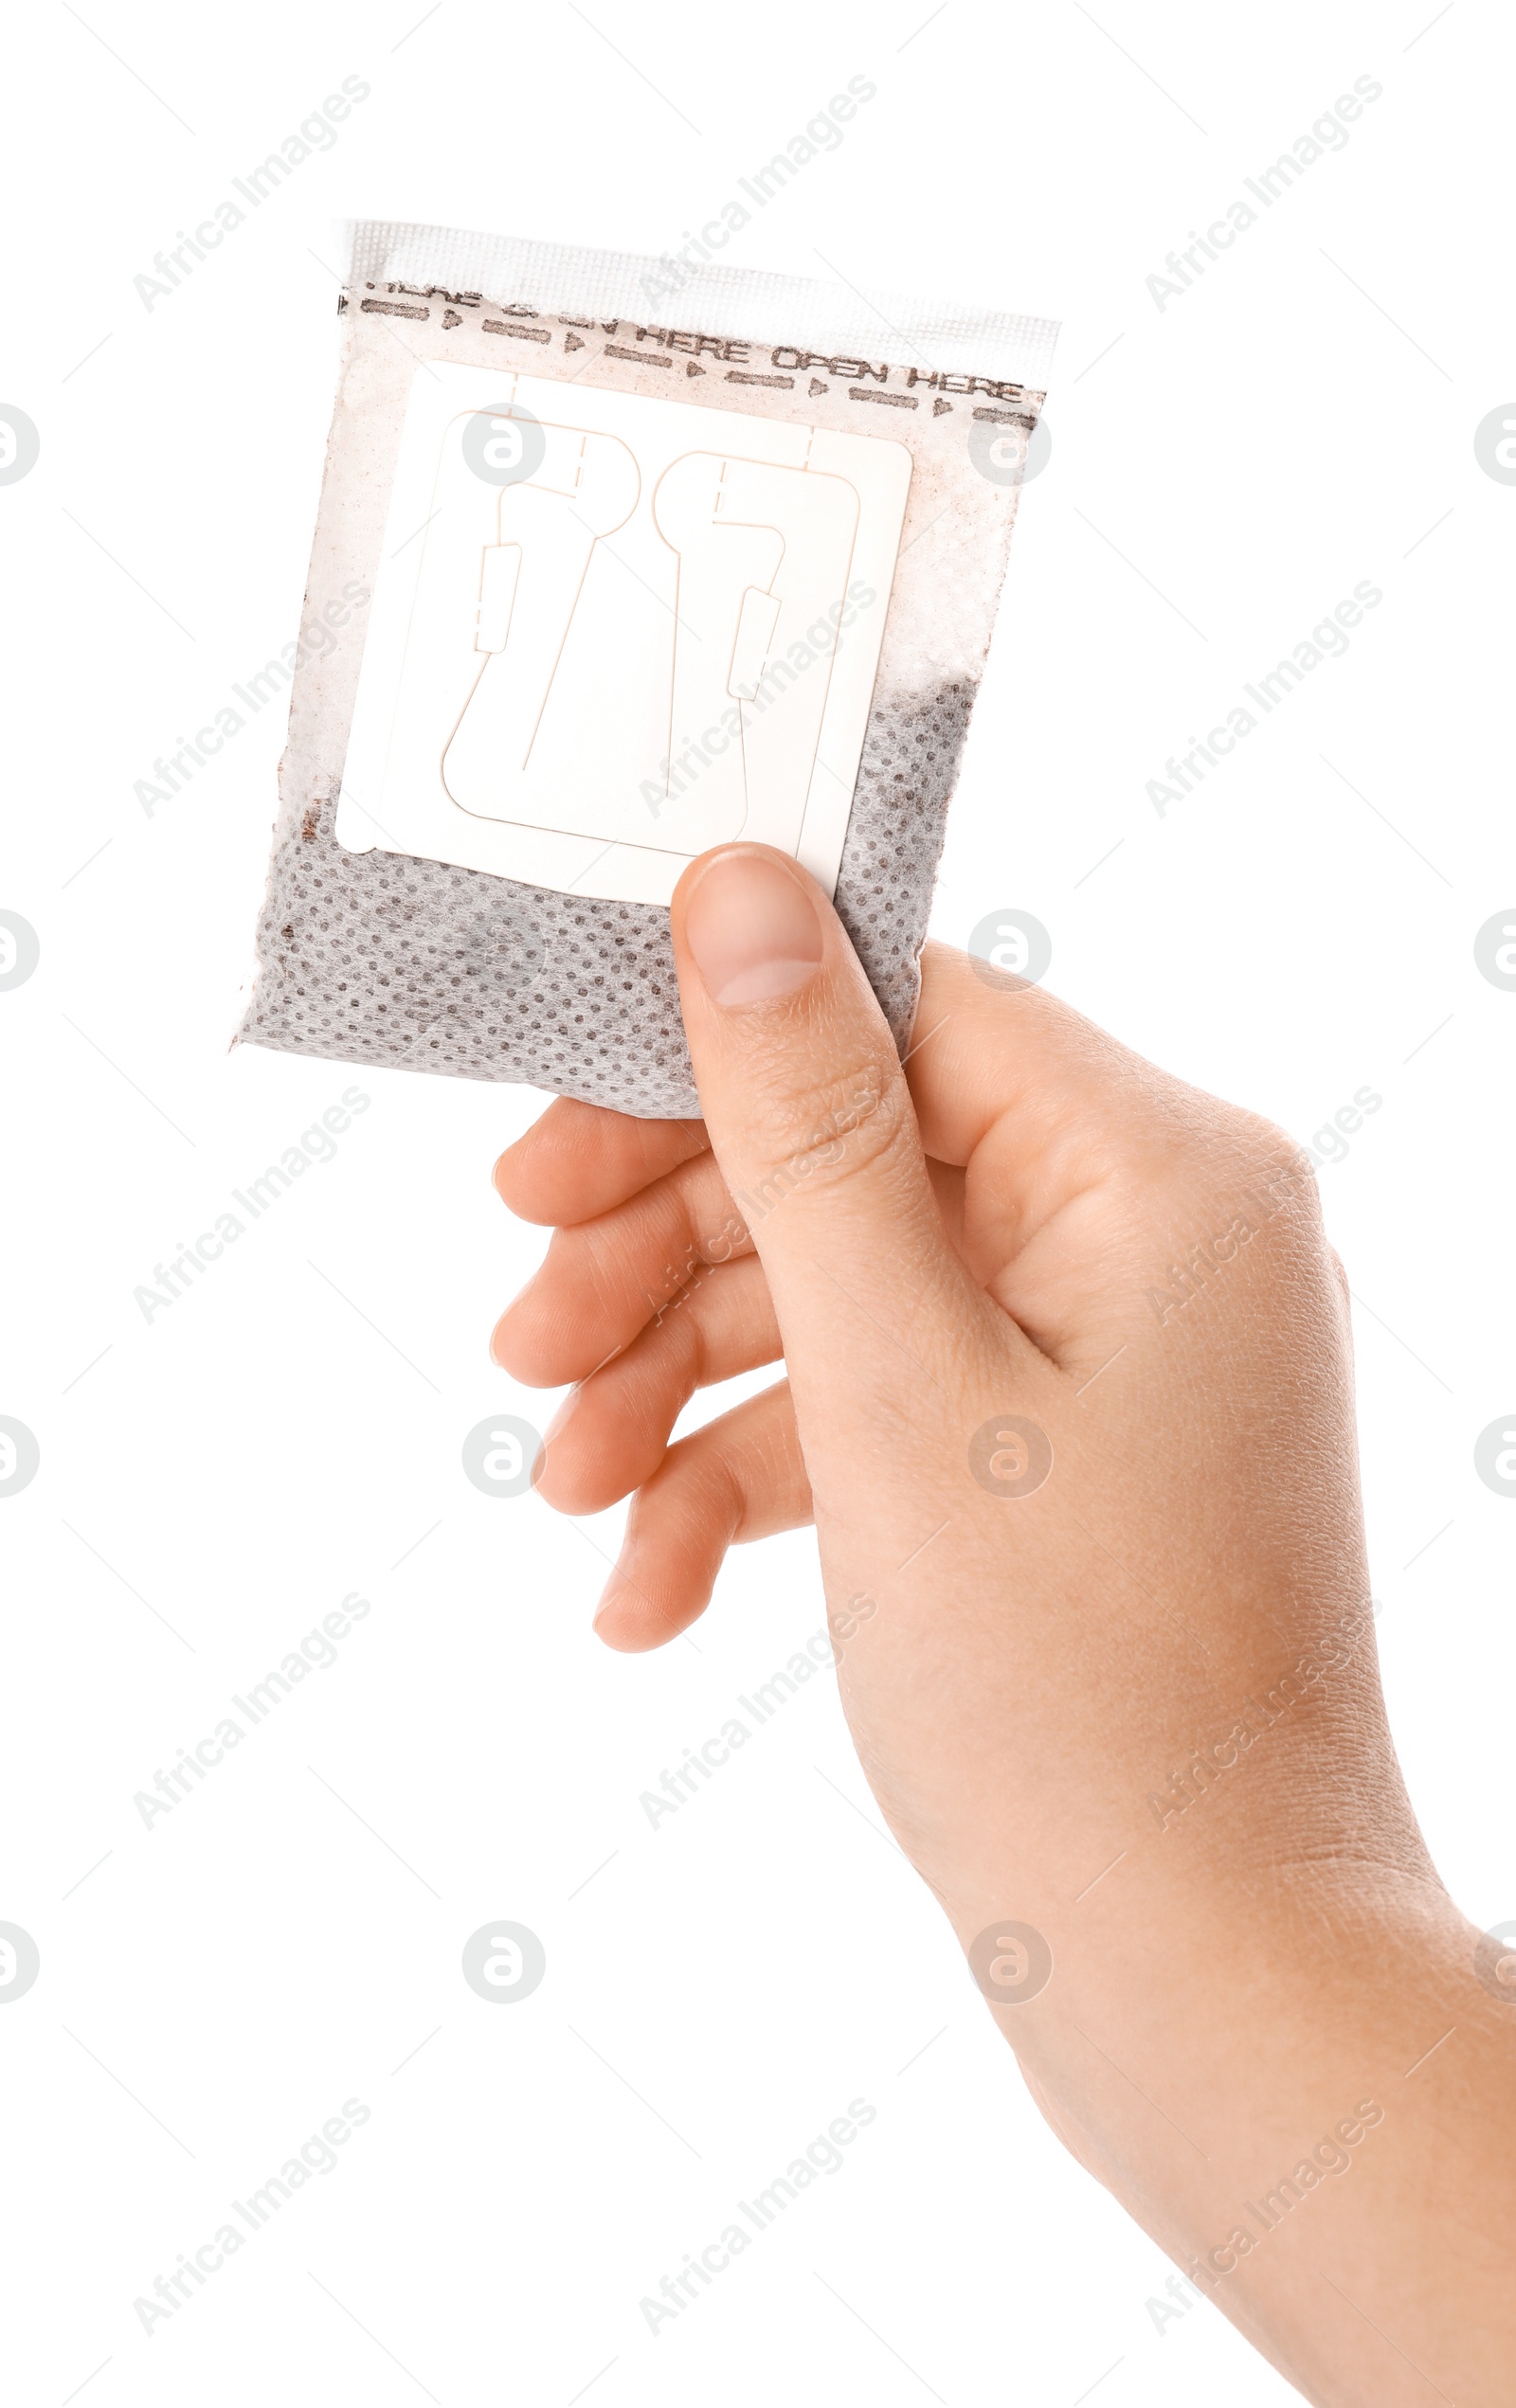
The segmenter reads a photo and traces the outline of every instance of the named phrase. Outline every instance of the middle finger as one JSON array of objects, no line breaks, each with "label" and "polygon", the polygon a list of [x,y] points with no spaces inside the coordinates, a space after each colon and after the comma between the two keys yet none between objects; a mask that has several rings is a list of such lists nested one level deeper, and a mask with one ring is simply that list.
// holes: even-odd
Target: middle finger
[{"label": "middle finger", "polygon": [[495,1360],[526,1386],[553,1386],[582,1379],[623,1347],[679,1293],[700,1267],[731,1262],[753,1251],[751,1240],[711,1153],[702,1153],[613,1210],[575,1227],[556,1230],[540,1270],[497,1322],[490,1346]]},{"label": "middle finger", "polygon": [[777,1360],[782,1349],[778,1324],[761,1266],[752,1258],[697,1274],[667,1312],[641,1332],[631,1345],[572,1393],[550,1427],[536,1485],[546,1501],[558,1510],[576,1515],[603,1511],[652,1477],[662,1462],[677,1418],[696,1391]]}]

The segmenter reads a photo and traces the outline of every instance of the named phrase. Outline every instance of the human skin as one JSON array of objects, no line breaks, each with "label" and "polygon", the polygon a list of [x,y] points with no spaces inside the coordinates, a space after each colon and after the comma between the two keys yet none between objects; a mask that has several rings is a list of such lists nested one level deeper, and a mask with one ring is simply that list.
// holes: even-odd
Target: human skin
[{"label": "human skin", "polygon": [[[906,1069],[831,905],[785,855],[737,845],[694,863],[673,900],[674,945],[704,1123],[643,1123],[562,1100],[496,1166],[511,1209],[555,1229],[543,1267],[496,1328],[495,1358],[523,1383],[575,1386],[550,1429],[537,1484],[550,1504],[579,1515],[632,1496],[624,1547],[595,1620],[608,1645],[636,1652],[672,1639],[706,1608],[727,1546],[815,1519],[842,1700],[863,1769],[893,1833],[948,1915],[1043,2113],[1070,2148],[1307,2398],[1328,2408],[1478,2408],[1516,2397],[1516,2196],[1508,2143],[1516,2103],[1516,1972],[1454,1907],[1435,1871],[1403,1786],[1380,1693],[1358,1479],[1346,1288],[1300,1150],[1277,1128],[1158,1071],[1042,991],[931,945]],[[672,1444],[676,1418],[696,1389],[783,1357],[789,1377]]]}]

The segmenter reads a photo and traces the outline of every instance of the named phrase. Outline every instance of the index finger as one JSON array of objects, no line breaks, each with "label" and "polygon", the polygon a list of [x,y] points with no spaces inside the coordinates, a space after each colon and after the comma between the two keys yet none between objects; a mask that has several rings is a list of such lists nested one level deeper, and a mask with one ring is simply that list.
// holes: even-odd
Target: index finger
[{"label": "index finger", "polygon": [[695,1120],[642,1120],[562,1096],[554,1101],[530,1130],[500,1156],[494,1168],[494,1184],[507,1206],[519,1217],[537,1224],[571,1227],[610,1211],[710,1146],[703,1121]]},{"label": "index finger", "polygon": [[999,1125],[1014,1135],[1022,1177],[1056,1156],[1067,1177],[1100,1175],[1131,1152],[1135,1140],[1174,1125],[1181,1102],[1210,1103],[1141,1057],[1042,986],[996,971],[974,956],[930,941],[923,950],[921,998],[904,1065],[926,1151],[941,1161],[964,1167]]}]

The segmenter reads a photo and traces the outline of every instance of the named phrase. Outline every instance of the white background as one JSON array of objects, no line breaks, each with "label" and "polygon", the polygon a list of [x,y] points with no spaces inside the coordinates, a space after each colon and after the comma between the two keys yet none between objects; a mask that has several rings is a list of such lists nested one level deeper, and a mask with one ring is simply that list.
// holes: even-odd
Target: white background
[{"label": "white background", "polygon": [[[132,788],[296,632],[334,380],[333,215],[408,217],[658,252],[677,245],[857,72],[878,98],[731,246],[730,260],[1061,315],[1050,467],[1025,493],[993,656],[952,818],[934,925],[956,942],[997,903],[1046,922],[1055,987],[1166,1066],[1310,1135],[1365,1084],[1384,1101],[1321,1180],[1356,1293],[1363,1447],[1380,1630],[1396,1735],[1441,1870],[1481,1925],[1516,1914],[1508,1774],[1512,1504],[1475,1478],[1474,1438],[1516,1401],[1509,1225],[1512,996],[1479,976],[1473,933],[1513,900],[1507,733],[1514,490],[1480,471],[1472,430],[1514,392],[1503,150],[1516,40],[1494,0],[1216,8],[913,6],[488,8],[460,0],[228,10],[45,0],[11,37],[4,100],[7,267],[1,391],[41,428],[39,465],[0,495],[8,840],[0,900],[39,930],[42,966],[4,996],[7,1326],[0,1406],[38,1434],[41,1473],[5,1501],[1,1913],[38,1940],[42,1977],[2,2014],[6,2396],[32,2403],[671,2401],[1254,2402],[1292,2397],[1207,2305],[1154,2332],[1166,2261],[1046,2133],[930,1900],[880,1828],[825,1680],[817,1678],[677,1817],[651,1830],[638,1798],[822,1622],[805,1536],[742,1554],[690,1644],[628,1661],[597,1646],[588,1621],[620,1517],[578,1528],[464,1483],[460,1440],[489,1411],[548,1412],[490,1367],[487,1331],[541,1249],[493,1196],[489,1165],[540,1106],[532,1092],[228,1050],[263,873],[281,728],[272,707],[152,818]],[[371,1108],[190,1294],[145,1324],[132,1290],[354,1083]],[[352,1589],[373,1608],[320,1672],[150,1832],[132,1799]],[[655,2338],[638,2305],[857,2096],[878,2111],[830,2175]],[[1363,579],[1383,603],[1199,790],[1160,818],[1144,786]],[[132,2305],[352,2096],[372,2111],[339,2160],[148,2338]],[[132,281],[352,72],[372,86],[339,135],[151,313]],[[1383,97],[1195,286],[1160,311],[1145,281],[1363,74]],[[541,1934],[549,1973],[532,2000],[490,2006],[460,1976],[464,1938],[496,1915]]]}]

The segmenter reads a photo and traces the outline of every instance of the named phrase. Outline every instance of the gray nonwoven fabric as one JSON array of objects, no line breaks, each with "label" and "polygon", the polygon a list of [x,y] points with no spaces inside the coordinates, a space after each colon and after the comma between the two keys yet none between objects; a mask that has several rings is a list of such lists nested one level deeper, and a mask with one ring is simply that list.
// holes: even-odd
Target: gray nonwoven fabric
[{"label": "gray nonwoven fabric", "polygon": [[574,388],[689,401],[812,428],[886,435],[911,453],[909,493],[834,898],[898,1044],[906,1043],[919,989],[918,962],[949,804],[1003,575],[1026,445],[1040,407],[1056,329],[1044,321],[976,313],[700,264],[660,262],[421,227],[365,224],[348,228],[342,362],[292,687],[290,725],[253,987],[238,1040],[340,1061],[529,1084],[643,1117],[697,1115],[664,906],[562,890],[390,848],[377,811],[368,851],[350,850],[334,833],[371,604],[388,559],[419,539],[390,526],[390,499],[410,391],[435,361],[562,381],[569,415]]}]

